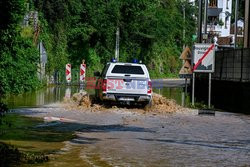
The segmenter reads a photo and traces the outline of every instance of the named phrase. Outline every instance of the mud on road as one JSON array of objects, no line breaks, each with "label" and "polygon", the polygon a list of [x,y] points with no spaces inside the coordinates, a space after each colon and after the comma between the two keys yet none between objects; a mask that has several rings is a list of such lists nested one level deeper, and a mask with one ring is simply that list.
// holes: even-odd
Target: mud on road
[{"label": "mud on road", "polygon": [[161,95],[154,93],[152,96],[152,104],[145,107],[142,107],[140,104],[128,105],[127,104],[123,105],[118,103],[112,102],[102,102],[98,101],[92,96],[90,96],[87,92],[84,92],[80,93],[76,93],[71,97],[73,98],[65,98],[62,106],[68,109],[75,109],[84,111],[88,110],[95,111],[106,111],[120,108],[125,109],[129,109],[129,110],[134,112],[149,113],[153,113],[157,114],[164,113],[171,113],[183,110],[183,108],[177,104],[174,100],[165,98]]}]

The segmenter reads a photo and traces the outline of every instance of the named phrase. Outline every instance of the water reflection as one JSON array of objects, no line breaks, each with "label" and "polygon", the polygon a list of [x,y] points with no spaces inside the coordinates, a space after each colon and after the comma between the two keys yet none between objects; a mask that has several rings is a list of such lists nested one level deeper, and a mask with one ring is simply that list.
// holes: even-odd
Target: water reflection
[{"label": "water reflection", "polygon": [[71,87],[67,87],[65,91],[65,97],[66,99],[70,99],[71,97]]},{"label": "water reflection", "polygon": [[[60,102],[61,101],[65,98],[71,98],[74,93],[84,91],[84,87],[83,86],[77,87],[79,86],[56,86],[52,87],[48,87],[40,90],[29,92],[19,95],[10,95],[6,97],[3,101],[10,107],[8,108],[31,107],[35,107],[52,103]],[[170,99],[174,99],[179,105],[183,104],[183,89],[181,88],[155,88],[153,91],[156,93],[160,94]],[[89,90],[86,91],[90,94],[94,94],[94,90],[87,89]],[[188,103],[190,98],[188,96],[185,100],[185,104],[187,104]]]},{"label": "water reflection", "polygon": [[28,107],[34,107],[52,103],[60,102],[61,101],[66,97],[70,98],[72,94],[77,92],[79,91],[79,87],[70,87],[56,86],[54,87],[49,87],[39,90],[31,92],[29,92],[19,95],[10,95],[6,97],[3,101],[9,106],[9,108]]},{"label": "water reflection", "polygon": [[185,91],[183,88],[156,88],[152,90],[154,91],[154,92],[159,94],[169,99],[174,99],[177,103],[178,104],[184,106],[188,105],[190,101],[190,97],[189,96]]}]

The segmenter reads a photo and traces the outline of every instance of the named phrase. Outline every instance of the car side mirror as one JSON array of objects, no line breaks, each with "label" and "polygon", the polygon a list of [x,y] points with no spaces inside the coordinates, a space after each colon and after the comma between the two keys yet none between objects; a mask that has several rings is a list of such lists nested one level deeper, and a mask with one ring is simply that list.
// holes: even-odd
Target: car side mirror
[{"label": "car side mirror", "polygon": [[99,71],[95,71],[97,72],[94,72],[94,76],[97,77],[99,77],[101,75]]}]

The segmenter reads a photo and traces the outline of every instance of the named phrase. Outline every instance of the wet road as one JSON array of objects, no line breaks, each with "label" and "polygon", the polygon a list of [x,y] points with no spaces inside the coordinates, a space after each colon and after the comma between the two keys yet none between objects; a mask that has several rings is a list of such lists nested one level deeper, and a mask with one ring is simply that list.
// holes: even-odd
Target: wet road
[{"label": "wet road", "polygon": [[[92,112],[88,111],[77,111],[73,110],[69,111],[60,107],[61,106],[55,104],[48,106],[39,108],[27,109],[17,109],[16,112],[29,116],[42,118],[48,116],[61,117],[76,120],[73,122],[54,124],[50,125],[62,130],[71,131],[75,131],[77,137],[71,141],[66,142],[65,146],[62,150],[70,152],[74,149],[80,150],[77,155],[90,166],[250,166],[250,116],[221,112],[216,112],[215,116],[198,115],[197,111],[193,110],[188,110],[171,114],[160,115],[149,113],[145,114],[138,112],[132,112],[126,109],[111,109],[105,112],[101,111]],[[68,164],[66,162],[60,166],[79,166],[78,162]],[[45,123],[46,126],[51,124]]]}]

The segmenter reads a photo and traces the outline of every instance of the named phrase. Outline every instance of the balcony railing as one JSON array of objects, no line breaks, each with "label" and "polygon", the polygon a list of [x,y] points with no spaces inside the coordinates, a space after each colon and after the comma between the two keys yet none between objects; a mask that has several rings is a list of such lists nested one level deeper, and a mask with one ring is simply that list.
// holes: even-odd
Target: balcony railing
[{"label": "balcony railing", "polygon": [[222,12],[222,8],[216,8],[218,7],[214,8],[208,8],[208,17],[211,16],[220,16],[218,15]]}]

